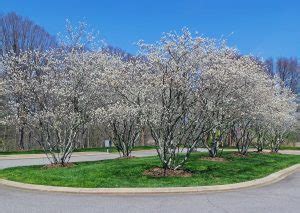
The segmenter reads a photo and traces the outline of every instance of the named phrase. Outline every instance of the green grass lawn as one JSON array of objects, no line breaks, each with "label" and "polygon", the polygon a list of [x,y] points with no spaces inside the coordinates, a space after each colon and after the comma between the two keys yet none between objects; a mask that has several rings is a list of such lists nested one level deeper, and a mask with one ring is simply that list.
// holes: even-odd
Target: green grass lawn
[{"label": "green grass lawn", "polygon": [[214,162],[200,159],[208,154],[203,153],[193,153],[190,160],[184,168],[194,173],[191,177],[166,177],[156,178],[143,175],[145,170],[161,165],[157,157],[150,157],[126,159],[119,159],[90,162],[77,163],[74,167],[66,168],[53,168],[47,169],[40,166],[19,167],[0,170],[0,178],[28,183],[37,184],[59,186],[98,188],[101,187],[157,187],[180,186],[195,186],[236,183],[260,178],[279,170],[295,164],[300,163],[300,156],[293,155],[273,154],[264,154],[250,153],[248,158],[237,157],[230,152],[227,152],[222,155],[228,161],[224,162]]},{"label": "green grass lawn", "polygon": [[25,154],[40,154],[45,153],[41,150],[29,150],[27,151],[0,151],[0,156],[3,155],[10,155]]},{"label": "green grass lawn", "polygon": [[[0,152],[0,155],[9,155],[26,154],[42,154],[44,153],[43,150],[30,150],[26,151],[14,151],[4,152]],[[74,152],[107,152],[107,149],[108,148],[103,147],[99,147],[95,148],[83,148],[75,150]],[[155,149],[155,147],[153,146],[138,146],[134,148],[134,151],[144,150],[148,150]],[[112,147],[110,148],[109,149],[108,147],[109,152],[117,152],[116,148]]]},{"label": "green grass lawn", "polygon": [[281,145],[280,150],[300,150],[300,147],[284,146],[282,146]]}]

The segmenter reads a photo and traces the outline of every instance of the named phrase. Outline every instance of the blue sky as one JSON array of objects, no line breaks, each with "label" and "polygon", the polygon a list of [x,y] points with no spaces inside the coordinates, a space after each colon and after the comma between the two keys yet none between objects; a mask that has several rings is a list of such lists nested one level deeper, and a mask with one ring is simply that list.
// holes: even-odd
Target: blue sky
[{"label": "blue sky", "polygon": [[172,30],[179,30],[183,27],[187,27],[192,31],[196,31],[205,36],[218,38],[225,37],[231,46],[235,46],[244,54],[252,54],[261,57],[300,56],[300,1],[293,0],[225,0],[197,0],[154,0],[150,1],[136,0],[111,1],[105,0],[25,0],[0,0],[0,13],[4,13],[14,11],[21,15],[28,17],[45,28],[50,33],[55,34],[64,30],[65,18],[73,22],[84,20],[95,29],[99,30],[102,37],[106,42],[119,47],[133,53],[137,51],[134,43],[140,39],[150,43],[159,39],[162,33]]}]

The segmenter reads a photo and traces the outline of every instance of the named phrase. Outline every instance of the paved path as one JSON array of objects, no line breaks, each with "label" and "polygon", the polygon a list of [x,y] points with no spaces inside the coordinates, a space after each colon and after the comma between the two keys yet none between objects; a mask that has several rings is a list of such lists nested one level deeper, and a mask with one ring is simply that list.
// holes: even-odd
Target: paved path
[{"label": "paved path", "polygon": [[[19,166],[36,165],[43,165],[49,163],[47,158],[42,154],[33,154],[28,156],[26,154],[22,155],[2,156],[0,158],[0,169]],[[94,152],[85,153],[87,152],[81,152],[83,153],[74,153],[71,159],[71,162],[90,161],[94,161],[107,159],[111,159],[119,157],[118,153]],[[132,152],[132,156],[140,157],[156,155],[156,151],[154,150],[147,150],[143,151],[136,151]]]},{"label": "paved path", "polygon": [[55,212],[60,213],[98,212],[105,213],[129,212],[133,213],[150,212],[156,213],[163,212],[170,212],[174,213],[179,212],[225,212],[234,213],[247,212],[251,213],[255,212],[259,213],[263,212],[282,213],[298,213],[300,208],[300,171],[278,183],[257,189],[250,189],[233,192],[183,195],[178,194],[170,195],[129,196],[79,195],[68,194],[24,191],[5,187],[0,187],[0,212],[7,213],[51,213]]},{"label": "paved path", "polygon": [[[174,213],[179,212],[231,212],[229,213],[251,212],[294,213],[298,213],[300,209],[300,171],[279,182],[271,185],[253,189],[245,189],[238,191],[218,193],[198,194],[139,195],[124,195],[120,196],[104,195],[86,195],[59,193],[53,193],[29,191],[6,187],[0,185],[0,213],[40,213],[55,212],[59,213],[96,212],[107,212],[111,213],[120,212],[170,212]],[[45,159],[38,158],[36,159],[8,160],[0,160],[0,168],[20,165],[37,164],[45,163]],[[73,161],[97,160],[117,157],[117,154],[100,153],[90,156],[78,156],[74,157]],[[145,156],[152,155],[154,151],[140,151],[133,154],[137,156]]]}]

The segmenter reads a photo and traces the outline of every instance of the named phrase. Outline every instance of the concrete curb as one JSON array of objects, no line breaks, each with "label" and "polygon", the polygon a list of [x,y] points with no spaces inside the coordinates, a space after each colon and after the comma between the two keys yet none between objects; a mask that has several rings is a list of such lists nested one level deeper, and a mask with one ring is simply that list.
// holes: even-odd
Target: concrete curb
[{"label": "concrete curb", "polygon": [[300,164],[297,164],[287,168],[271,174],[263,178],[245,182],[232,184],[222,185],[205,186],[187,187],[174,187],[152,188],[78,188],[68,187],[46,186],[42,185],[28,184],[2,179],[0,179],[0,184],[7,186],[21,189],[41,191],[52,192],[74,193],[93,194],[112,194],[116,195],[129,194],[146,194],[169,193],[200,193],[215,192],[228,191],[246,188],[263,186],[277,182],[283,179],[293,173],[300,168]]}]

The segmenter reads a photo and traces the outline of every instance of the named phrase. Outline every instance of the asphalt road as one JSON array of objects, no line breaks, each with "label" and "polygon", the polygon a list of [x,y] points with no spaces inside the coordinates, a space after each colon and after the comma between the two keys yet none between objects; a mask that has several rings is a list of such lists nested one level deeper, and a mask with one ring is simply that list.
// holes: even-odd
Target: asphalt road
[{"label": "asphalt road", "polygon": [[[30,155],[29,159],[26,155],[22,155],[26,157],[26,158],[21,159],[16,155],[12,156],[0,156],[0,169],[19,166],[36,165],[42,165],[50,163],[46,157],[40,157],[42,155]],[[74,156],[71,158],[71,162],[92,161],[102,160],[107,159],[111,159],[119,157],[119,154],[115,153],[95,152],[91,153],[87,153],[81,152],[83,153],[74,153]],[[138,157],[142,157],[147,156],[156,155],[156,151],[154,150],[147,150],[143,151],[136,151],[132,152],[132,155]],[[38,157],[34,157],[34,156],[38,156]],[[9,158],[11,159],[6,159]]]},{"label": "asphalt road", "polygon": [[[245,189],[237,191],[200,194],[181,194],[147,195],[97,195],[77,194],[55,193],[46,192],[28,191],[2,186],[0,184],[0,213],[42,213],[53,212],[60,213],[97,212],[101,213],[106,212],[112,213],[119,212],[125,213],[144,212],[158,213],[159,212],[170,212],[174,213],[179,212],[221,212],[238,213],[253,212],[258,213],[262,212],[283,213],[296,213],[300,212],[300,170],[292,175],[277,183],[259,188]],[[25,160],[0,160],[0,168],[19,165],[36,164],[43,164],[45,159],[27,159]],[[73,161],[90,160],[97,160],[117,157],[113,154],[103,154],[105,153],[94,156],[89,156],[75,157]],[[151,151],[134,153],[137,156],[152,155]]]}]

